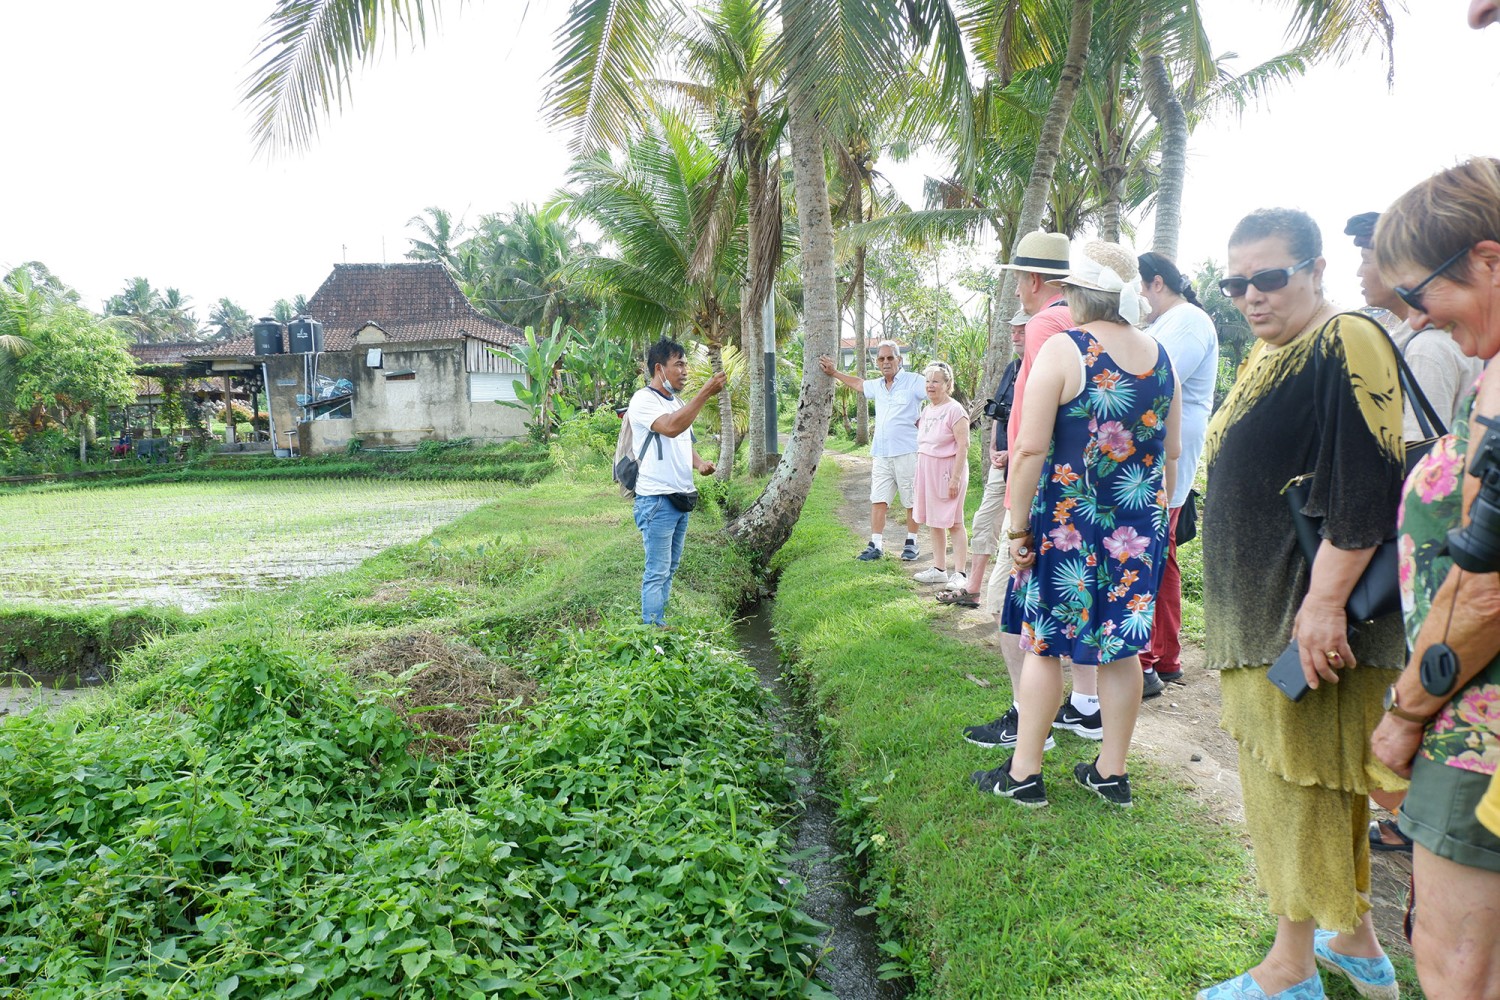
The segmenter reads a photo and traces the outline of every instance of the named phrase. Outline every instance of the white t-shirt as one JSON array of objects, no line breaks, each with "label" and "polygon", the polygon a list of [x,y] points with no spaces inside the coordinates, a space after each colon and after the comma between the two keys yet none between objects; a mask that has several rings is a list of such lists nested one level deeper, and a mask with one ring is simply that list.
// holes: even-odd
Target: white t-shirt
[{"label": "white t-shirt", "polygon": [[[652,441],[641,458],[635,492],[637,496],[654,496],[694,491],[693,479],[691,430],[687,430],[674,438],[661,435]],[[651,432],[651,426],[660,416],[678,411],[684,404],[677,397],[665,398],[649,386],[635,392],[630,401],[626,417],[632,422],[633,450],[638,455]],[[658,442],[661,446],[658,458]]]},{"label": "white t-shirt", "polygon": [[1168,503],[1171,508],[1182,507],[1192,487],[1205,442],[1219,365],[1217,336],[1212,319],[1200,308],[1184,301],[1166,311],[1148,327],[1147,331],[1165,348],[1181,386],[1181,453],[1177,466],[1175,489]]}]

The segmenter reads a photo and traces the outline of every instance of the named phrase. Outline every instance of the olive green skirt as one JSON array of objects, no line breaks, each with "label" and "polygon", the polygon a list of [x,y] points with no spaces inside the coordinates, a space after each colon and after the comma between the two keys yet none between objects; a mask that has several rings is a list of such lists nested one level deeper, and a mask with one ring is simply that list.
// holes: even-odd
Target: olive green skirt
[{"label": "olive green skirt", "polygon": [[1373,786],[1396,791],[1406,784],[1371,755],[1368,738],[1383,714],[1383,693],[1397,673],[1367,666],[1342,673],[1339,684],[1324,684],[1294,704],[1266,679],[1267,666],[1222,671],[1221,725],[1239,743],[1239,766],[1247,826],[1254,849],[1258,881],[1269,898],[1271,912],[1295,920],[1314,920],[1320,928],[1352,931],[1369,905],[1368,793]]}]

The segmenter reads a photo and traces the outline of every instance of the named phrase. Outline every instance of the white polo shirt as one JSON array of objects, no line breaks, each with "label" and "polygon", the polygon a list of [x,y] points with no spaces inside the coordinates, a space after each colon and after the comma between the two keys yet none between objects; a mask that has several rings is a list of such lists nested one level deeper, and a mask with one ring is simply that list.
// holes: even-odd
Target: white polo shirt
[{"label": "white polo shirt", "polygon": [[918,422],[922,405],[926,400],[925,379],[916,373],[903,370],[897,373],[889,387],[882,376],[863,382],[864,397],[875,400],[875,425],[871,446],[871,457],[891,457],[918,452]]},{"label": "white polo shirt", "polygon": [[[654,496],[693,492],[692,439],[690,428],[673,438],[660,435],[652,441],[641,458],[635,492],[637,496]],[[678,411],[685,404],[677,397],[665,398],[649,386],[637,391],[630,400],[626,417],[632,422],[633,450],[638,455],[651,432],[651,426],[660,416]],[[658,442],[661,447],[658,459]]]}]

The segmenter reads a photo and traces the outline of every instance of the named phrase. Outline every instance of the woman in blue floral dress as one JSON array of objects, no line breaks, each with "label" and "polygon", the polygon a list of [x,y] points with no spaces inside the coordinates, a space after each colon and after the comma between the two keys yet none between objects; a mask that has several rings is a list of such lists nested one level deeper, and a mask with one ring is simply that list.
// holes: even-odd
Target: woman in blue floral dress
[{"label": "woman in blue floral dress", "polygon": [[1078,328],[1047,341],[1028,380],[1021,437],[1011,458],[1010,509],[1030,511],[1030,523],[1011,534],[1015,569],[1002,612],[1002,630],[1019,635],[1026,657],[1021,677],[1019,731],[1015,755],[998,768],[975,776],[980,788],[1030,806],[1047,804],[1040,769],[1043,745],[1062,696],[1061,656],[1098,666],[1103,738],[1097,761],[1075,767],[1074,779],[1107,801],[1127,807],[1131,802],[1125,759],[1141,700],[1142,674],[1136,653],[1149,644],[1167,537],[1168,499],[1173,488],[1180,416],[1177,381],[1164,348],[1136,327],[1145,311],[1135,257],[1118,245],[1096,241],[1088,244],[1062,284]]}]

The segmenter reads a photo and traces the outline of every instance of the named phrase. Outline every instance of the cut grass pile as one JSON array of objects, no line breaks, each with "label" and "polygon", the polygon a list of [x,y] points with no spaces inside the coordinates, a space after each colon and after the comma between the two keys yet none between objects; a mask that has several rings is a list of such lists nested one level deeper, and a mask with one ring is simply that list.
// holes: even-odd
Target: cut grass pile
[{"label": "cut grass pile", "polygon": [[[1129,811],[1110,808],[1071,780],[1072,764],[1094,758],[1098,745],[1063,733],[1043,764],[1051,807],[1036,813],[975,791],[969,773],[998,765],[1006,752],[981,750],[961,740],[961,726],[995,718],[1011,704],[1008,682],[999,653],[940,637],[928,623],[937,612],[893,562],[866,564],[850,560],[851,534],[837,519],[836,468],[822,468],[796,531],[772,564],[779,575],[775,627],[820,716],[833,774],[846,786],[846,802],[867,801],[851,823],[856,850],[871,860],[870,882],[883,922],[906,941],[897,959],[915,976],[919,995],[934,997],[1181,997],[1245,969],[1263,955],[1271,925],[1254,894],[1247,854],[1235,831],[1217,826],[1162,772],[1133,757],[1136,807]],[[970,674],[993,682],[986,690],[965,679]]]}]

